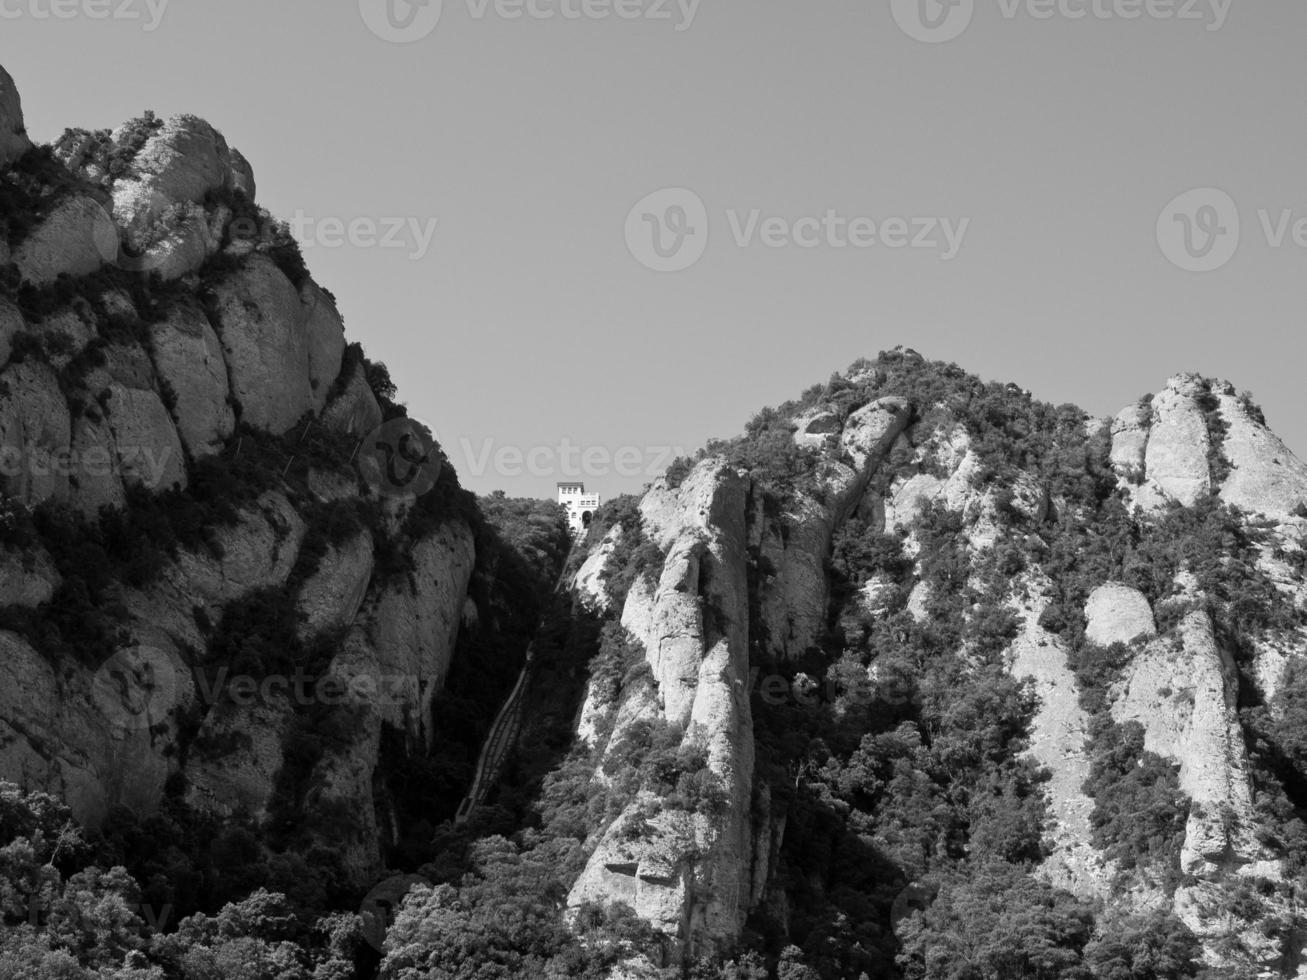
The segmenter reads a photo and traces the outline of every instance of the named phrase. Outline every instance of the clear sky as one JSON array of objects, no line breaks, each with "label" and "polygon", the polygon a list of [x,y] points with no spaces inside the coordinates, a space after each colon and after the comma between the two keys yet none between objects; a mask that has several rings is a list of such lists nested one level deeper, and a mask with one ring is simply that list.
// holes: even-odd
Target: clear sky
[{"label": "clear sky", "polygon": [[[829,0],[583,0],[451,0],[419,6],[394,0],[126,0],[0,0],[0,60],[16,78],[33,138],[51,140],[66,126],[109,127],[146,109],[207,117],[255,166],[261,203],[282,218],[305,217],[311,271],[338,296],[351,335],[389,365],[412,414],[431,423],[470,488],[547,495],[558,480],[579,478],[606,495],[640,488],[668,448],[735,434],[758,408],[785,400],[857,358],[897,344],[1107,415],[1184,369],[1218,375],[1256,392],[1271,423],[1299,453],[1307,449],[1302,331],[1307,231],[1283,220],[1306,217],[1307,5],[1300,0],[992,0]],[[357,224],[353,242],[336,247],[330,219],[375,221],[382,237],[401,219],[400,248],[382,248]],[[1192,198],[1189,216],[1166,210],[1175,197],[1196,187],[1222,190]],[[588,467],[567,446],[591,450]]]}]

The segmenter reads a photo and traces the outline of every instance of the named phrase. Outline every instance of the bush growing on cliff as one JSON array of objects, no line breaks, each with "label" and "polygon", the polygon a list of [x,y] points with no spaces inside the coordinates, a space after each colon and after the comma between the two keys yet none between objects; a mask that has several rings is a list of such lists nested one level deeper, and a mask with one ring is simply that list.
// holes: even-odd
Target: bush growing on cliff
[{"label": "bush growing on cliff", "polygon": [[934,902],[924,911],[909,917],[898,927],[903,945],[898,961],[907,980],[1012,980],[1016,978],[1061,978],[1065,980],[1090,980],[1083,955],[1093,930],[1092,907],[1009,866],[985,866],[944,882]]},{"label": "bush growing on cliff", "polygon": [[621,527],[622,532],[600,573],[600,580],[615,609],[622,608],[630,589],[637,580],[643,579],[651,586],[656,584],[665,562],[665,556],[655,543],[645,536],[637,498],[625,495],[605,504],[594,521],[604,528]]},{"label": "bush growing on cliff", "polygon": [[1100,720],[1092,742],[1094,753],[1084,791],[1096,803],[1090,818],[1095,845],[1124,869],[1146,866],[1158,869],[1174,883],[1191,803],[1179,786],[1178,766],[1144,749],[1144,730],[1137,721],[1118,725]]}]

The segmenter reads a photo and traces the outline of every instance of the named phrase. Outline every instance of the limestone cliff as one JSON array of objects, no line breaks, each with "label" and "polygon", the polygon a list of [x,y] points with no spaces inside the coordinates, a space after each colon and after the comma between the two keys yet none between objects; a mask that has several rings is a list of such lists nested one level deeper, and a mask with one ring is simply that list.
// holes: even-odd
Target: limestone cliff
[{"label": "limestone cliff", "polygon": [[[1307,468],[1270,432],[1255,405],[1227,384],[1185,374],[1110,421],[1040,405],[1015,386],[986,385],[908,352],[892,352],[755,421],[744,439],[717,445],[652,486],[639,502],[639,525],[599,523],[573,583],[583,607],[620,622],[642,651],[649,673],[618,688],[592,683],[580,715],[580,734],[609,758],[638,727],[660,719],[708,749],[708,766],[727,794],[719,812],[688,812],[682,800],[641,791],[607,827],[594,828],[570,903],[623,901],[667,939],[661,955],[670,964],[729,950],[752,930],[778,931],[809,952],[805,937],[829,935],[849,871],[805,851],[814,820],[859,821],[844,849],[866,848],[867,914],[884,893],[919,878],[940,887],[941,856],[916,858],[887,813],[908,785],[824,774],[901,743],[921,773],[962,703],[1008,678],[1032,700],[1007,764],[1037,781],[1043,831],[1032,839],[1033,876],[1099,907],[1099,916],[1156,916],[1189,931],[1215,976],[1256,968],[1293,977],[1304,956],[1291,876],[1297,857],[1272,813],[1287,777],[1289,813],[1301,805],[1293,779],[1268,764],[1264,709],[1279,718],[1304,650],[1302,540],[1307,529]],[[640,548],[633,535],[656,547],[662,562],[635,575],[617,607],[611,590]],[[1144,841],[1118,809],[1143,802],[1170,829]],[[1138,777],[1112,776],[1135,724],[1142,733]],[[824,733],[819,743],[777,742],[776,723]],[[874,964],[872,926],[864,920],[862,953],[831,962]],[[972,811],[969,847],[980,853],[985,818]]]},{"label": "limestone cliff", "polygon": [[[346,875],[368,884],[397,836],[381,765],[381,742],[388,731],[419,756],[431,743],[431,707],[449,673],[475,567],[474,512],[446,466],[436,489],[419,501],[363,479],[354,459],[377,450],[365,440],[384,420],[360,354],[347,350],[343,322],[332,296],[312,280],[283,228],[256,207],[253,169],[211,124],[192,116],[136,119],[111,131],[69,131],[54,148],[30,146],[13,80],[0,68],[0,176],[5,182],[0,223],[0,442],[7,545],[1,583],[0,777],[63,797],[92,830],[118,805],[148,816],[168,794],[206,812],[272,826],[290,820],[337,852]],[[342,814],[333,825],[295,813]]]}]

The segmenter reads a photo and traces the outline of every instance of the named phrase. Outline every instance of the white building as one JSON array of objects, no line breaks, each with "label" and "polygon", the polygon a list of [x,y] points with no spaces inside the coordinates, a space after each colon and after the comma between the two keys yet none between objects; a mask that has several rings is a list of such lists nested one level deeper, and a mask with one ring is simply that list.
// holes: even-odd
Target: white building
[{"label": "white building", "polygon": [[583,533],[588,527],[601,502],[600,494],[587,492],[583,483],[558,483],[558,502],[567,509],[571,529],[574,534]]}]

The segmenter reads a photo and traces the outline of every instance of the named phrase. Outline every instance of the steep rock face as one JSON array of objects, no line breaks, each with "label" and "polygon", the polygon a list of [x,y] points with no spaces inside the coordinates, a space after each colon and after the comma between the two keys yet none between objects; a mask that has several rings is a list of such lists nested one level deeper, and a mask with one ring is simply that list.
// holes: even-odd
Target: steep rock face
[{"label": "steep rock face", "polygon": [[196,740],[196,758],[188,768],[187,801],[201,810],[226,816],[243,811],[262,821],[268,814],[268,805],[273,796],[277,776],[284,764],[284,742],[291,729],[294,716],[292,706],[280,694],[248,705],[218,704],[206,715]]},{"label": "steep rock face", "polygon": [[19,158],[31,145],[26,135],[20,96],[12,78],[7,71],[0,67],[0,166]]},{"label": "steep rock face", "polygon": [[247,266],[215,287],[218,330],[234,396],[241,407],[241,418],[250,424],[279,434],[286,431],[314,406],[310,360],[310,340],[304,328],[304,311],[299,295],[281,270],[267,257],[252,255]]},{"label": "steep rock face", "polygon": [[308,341],[307,364],[311,404],[314,412],[320,412],[325,404],[331,387],[340,372],[342,358],[345,348],[344,325],[333,299],[311,280],[306,282],[300,291],[302,327]]},{"label": "steep rock face", "polygon": [[161,378],[174,392],[176,399],[174,411],[179,437],[192,457],[199,459],[217,453],[234,430],[234,414],[228,399],[229,391],[226,367],[217,335],[203,312],[195,307],[178,306],[171,310],[166,320],[151,327],[155,365]]},{"label": "steep rock face", "polygon": [[48,499],[65,500],[68,494],[67,452],[71,435],[68,409],[54,372],[44,364],[25,362],[10,366],[0,373],[0,478],[6,495],[33,506]]},{"label": "steep rock face", "polygon": [[304,632],[309,635],[350,625],[362,604],[373,570],[373,537],[365,530],[339,546],[329,546],[316,574],[303,584],[299,598],[299,609],[304,618]]},{"label": "steep rock face", "polygon": [[[1263,859],[1262,849],[1251,832],[1255,825],[1246,753],[1238,719],[1234,664],[1218,646],[1209,615],[1198,610],[1187,615],[1174,634],[1152,642],[1131,664],[1111,713],[1119,721],[1137,721],[1145,727],[1145,748],[1180,763],[1180,785],[1196,804],[1188,822],[1181,865],[1187,873],[1199,875],[1231,870]],[[1222,816],[1227,811],[1234,814],[1233,824]]]},{"label": "steep rock face", "polygon": [[1052,852],[1040,870],[1053,883],[1083,897],[1104,898],[1110,893],[1111,870],[1101,852],[1093,846],[1090,818],[1095,804],[1082,789],[1091,771],[1085,746],[1090,721],[1080,704],[1077,683],[1067,661],[1066,642],[1042,628],[1038,622],[1049,600],[1039,592],[1043,583],[1032,583],[1033,599],[1020,607],[1023,628],[1007,654],[1015,677],[1032,679],[1040,703],[1032,727],[1031,757],[1051,772],[1051,780],[1046,791],[1054,823],[1049,832]]},{"label": "steep rock face", "polygon": [[[411,579],[398,582],[367,600],[365,613],[357,617],[342,650],[334,662],[332,672],[344,678],[363,676],[382,688],[373,703],[377,719],[395,725],[416,738],[430,739],[428,719],[431,701],[447,675],[475,557],[473,537],[469,528],[461,522],[447,524],[412,548],[415,570]],[[404,697],[397,697],[394,688],[404,691]]]},{"label": "steep rock face", "polygon": [[382,424],[383,414],[374,393],[368,385],[361,366],[357,366],[350,374],[341,391],[326,407],[322,416],[323,422],[330,428],[360,436],[364,436]]},{"label": "steep rock face", "polygon": [[[752,727],[748,698],[748,612],[745,517],[749,484],[720,459],[701,461],[677,489],[660,483],[646,496],[641,508],[648,534],[668,556],[656,589],[632,589],[626,605],[648,607],[646,612],[623,620],[643,644],[656,682],[661,716],[683,731],[684,742],[707,750],[708,766],[731,803],[725,815],[712,821],[700,814],[662,808],[659,802],[638,797],[604,833],[569,897],[569,907],[592,901],[631,900],[637,912],[668,938],[673,960],[700,948],[709,950],[732,940],[742,926],[753,883],[751,879],[752,835],[748,805],[752,795],[753,759]],[[625,829],[650,803],[659,809],[644,840],[632,841]],[[612,740],[620,739],[624,719],[619,716]]]},{"label": "steep rock face", "polygon": [[[0,298],[0,368],[7,364],[12,352],[12,345],[15,335],[27,327],[19,308],[7,299]],[[5,257],[0,251],[0,260]]]},{"label": "steep rock face", "polygon": [[[27,536],[0,549],[0,606],[25,610],[5,621],[24,631],[0,633],[0,778],[56,793],[92,829],[120,802],[145,818],[159,805],[170,777],[181,777],[190,805],[220,815],[284,816],[286,781],[301,778],[309,802],[358,814],[356,837],[339,845],[361,884],[379,865],[382,847],[395,836],[390,816],[376,814],[375,788],[383,725],[395,725],[421,750],[431,737],[430,706],[448,674],[476,556],[472,528],[458,516],[415,542],[401,534],[410,500],[389,504],[376,498],[348,457],[348,441],[322,437],[321,428],[360,436],[381,423],[382,411],[361,360],[340,380],[345,341],[342,319],[330,294],[298,271],[294,245],[256,208],[254,170],[209,123],[184,115],[160,123],[148,116],[109,132],[72,131],[52,149],[69,173],[44,180],[49,206],[0,236],[0,267],[15,263],[26,285],[0,284],[0,523]],[[283,682],[276,660],[253,652],[263,631],[298,626],[298,644],[317,653],[348,631],[335,665],[358,681],[361,726],[310,774],[284,748],[304,723],[304,708],[275,684],[243,699],[235,681]],[[85,577],[62,540],[16,506],[70,502],[93,534],[111,532],[152,538],[129,569],[115,537],[103,556],[90,546]],[[57,643],[60,584],[76,599],[99,575],[112,579],[92,603],[104,621],[98,646]],[[10,77],[0,68],[0,169],[28,149],[19,101]],[[321,418],[294,441],[276,439],[310,411]],[[377,572],[380,556],[412,563],[409,573]],[[80,526],[61,510],[52,518],[60,533]],[[329,522],[342,516],[354,529],[340,540]],[[129,512],[100,522],[100,510],[130,507]],[[131,492],[138,487],[156,494],[146,505]],[[237,419],[265,433],[236,433]]]},{"label": "steep rock face", "polygon": [[163,748],[177,736],[170,711],[194,698],[189,676],[169,654],[150,647],[125,647],[95,675],[83,670],[57,670],[23,640],[12,633],[0,633],[0,759],[5,777],[62,796],[80,822],[97,827],[111,806],[121,804],[147,813],[157,805],[169,767]]},{"label": "steep rock face", "polygon": [[622,537],[622,528],[618,524],[608,531],[601,542],[586,558],[574,577],[572,584],[574,590],[583,597],[583,601],[602,611],[608,609],[611,601],[603,586],[602,573]]},{"label": "steep rock face", "polygon": [[1123,410],[1111,422],[1111,463],[1123,480],[1132,483],[1143,483],[1146,471],[1146,457],[1151,416],[1151,409],[1148,405],[1136,404]]},{"label": "steep rock face", "polygon": [[335,807],[353,814],[357,822],[347,840],[338,842],[346,864],[360,879],[377,871],[383,842],[392,842],[392,828],[379,824],[374,801],[373,777],[377,766],[383,724],[395,726],[416,741],[429,743],[431,701],[442,686],[449,669],[464,602],[475,559],[473,536],[466,524],[452,522],[415,545],[413,578],[368,597],[328,671],[340,683],[345,701],[357,711],[353,736],[346,750],[330,752],[314,770],[314,806]]},{"label": "steep rock face", "polygon": [[[1204,379],[1192,374],[1175,375],[1151,401],[1126,408],[1111,422],[1111,464],[1133,501],[1152,512],[1174,502],[1188,506],[1212,491],[1227,503],[1281,522],[1291,519],[1304,502],[1303,495],[1307,482],[1307,468],[1266,425],[1259,412],[1227,382]],[[1214,459],[1228,465],[1228,472],[1215,472]]]},{"label": "steep rock face", "polygon": [[1197,402],[1200,391],[1197,380],[1188,376],[1181,376],[1172,380],[1165,389],[1153,399],[1153,417],[1145,457],[1145,471],[1149,481],[1164,499],[1172,499],[1190,507],[1201,496],[1211,490],[1211,478],[1208,460],[1210,443],[1206,422]]},{"label": "steep rock face", "polygon": [[[752,801],[768,799],[767,787],[753,785],[752,726],[749,705],[749,553],[765,555],[776,575],[760,587],[761,616],[772,628],[769,637],[780,656],[796,656],[815,644],[825,619],[829,593],[825,565],[835,528],[858,507],[874,473],[911,420],[911,406],[901,398],[885,398],[862,407],[841,422],[819,413],[801,424],[795,439],[820,447],[818,490],[800,496],[780,515],[771,515],[753,487],[721,459],[705,458],[675,487],[660,480],[639,504],[645,533],[666,556],[656,585],[638,579],[629,591],[620,622],[642,644],[655,683],[630,692],[618,707],[609,746],[651,712],[685,731],[684,742],[707,748],[709,769],[720,781],[729,799],[724,816],[709,822],[700,814],[660,808],[642,837],[628,832],[654,802],[640,796],[602,834],[568,900],[572,908],[588,901],[627,900],[668,939],[672,960],[724,947],[738,935],[748,909],[765,895],[770,864],[782,828],[767,814],[754,825]],[[594,602],[604,602],[597,578],[616,542],[611,532],[585,562],[575,584]],[[582,712],[581,729],[593,734],[600,707],[588,701]]]},{"label": "steep rock face", "polygon": [[1297,458],[1280,439],[1252,414],[1249,406],[1235,395],[1233,387],[1226,383],[1216,387],[1220,413],[1228,429],[1223,442],[1224,453],[1233,469],[1219,492],[1223,500],[1248,512],[1262,515],[1280,522],[1292,520],[1296,512],[1307,503],[1303,493],[1307,490],[1307,464]]},{"label": "steep rock face", "polygon": [[826,612],[829,593],[825,564],[834,530],[859,504],[872,476],[910,421],[911,407],[903,398],[889,397],[864,406],[846,419],[838,436],[823,435],[832,442],[817,471],[820,497],[801,492],[790,507],[777,518],[766,518],[760,496],[754,500],[753,544],[776,571],[763,586],[763,615],[768,628],[768,646],[781,657],[796,657],[816,644]]}]

